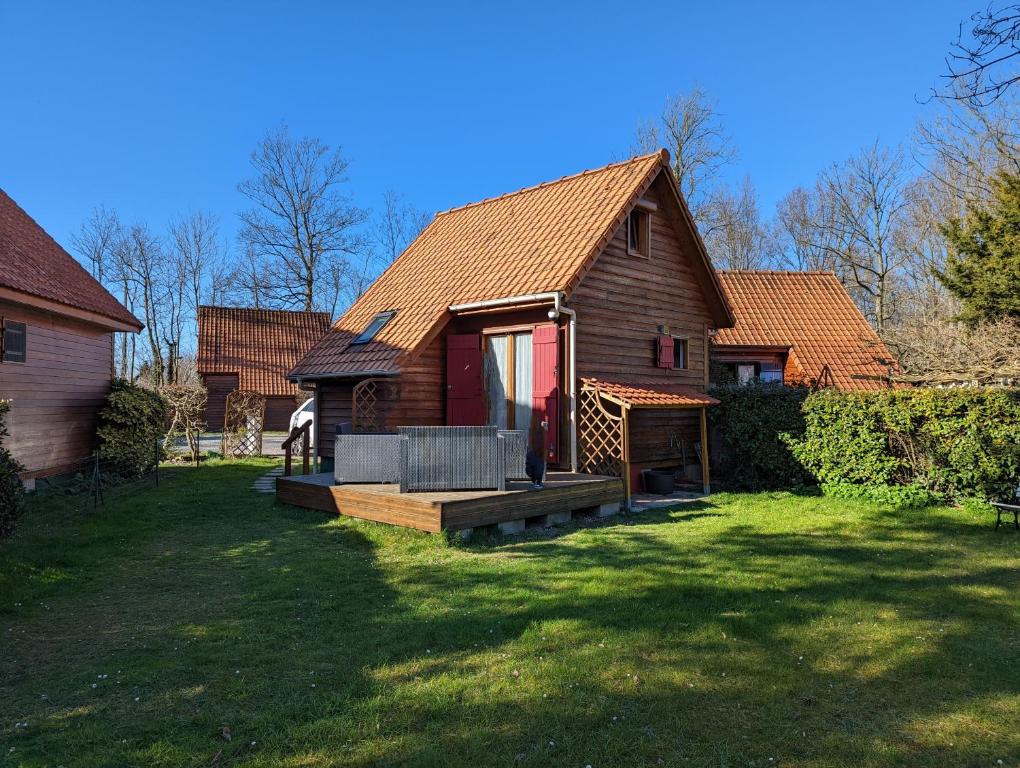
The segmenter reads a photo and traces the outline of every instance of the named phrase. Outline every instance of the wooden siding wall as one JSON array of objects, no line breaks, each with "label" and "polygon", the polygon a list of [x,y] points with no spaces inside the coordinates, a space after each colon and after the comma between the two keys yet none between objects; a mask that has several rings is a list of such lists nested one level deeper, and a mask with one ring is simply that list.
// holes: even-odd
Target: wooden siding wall
[{"label": "wooden siding wall", "polygon": [[[651,215],[651,257],[627,255],[626,226],[621,226],[589,272],[578,285],[568,304],[577,312],[577,375],[614,380],[673,383],[704,390],[707,379],[708,329],[713,322],[701,286],[677,236],[672,218],[678,214],[661,177],[644,196],[659,206]],[[675,432],[685,438],[690,461],[694,441],[699,439],[698,410],[634,410],[631,422],[631,455],[634,462],[646,463],[678,459],[681,451],[670,448],[669,434]],[[683,369],[664,369],[656,367],[655,346],[659,325],[668,327],[670,334],[687,339],[687,367]]]},{"label": "wooden siding wall", "polygon": [[97,412],[111,388],[113,359],[113,334],[91,324],[0,301],[0,316],[27,324],[27,358],[25,363],[0,363],[0,397],[13,400],[8,419],[9,436],[6,443],[16,459],[27,468],[26,477],[44,476],[74,469],[77,463],[89,457],[96,444]]},{"label": "wooden siding wall", "polygon": [[202,377],[207,390],[207,404],[205,418],[207,429],[211,431],[221,431],[224,426],[226,402],[228,394],[238,388],[239,378],[237,374],[207,374]]},{"label": "wooden siding wall", "polygon": [[352,393],[354,382],[343,380],[325,380],[318,383],[316,392],[318,411],[317,436],[319,456],[331,458],[334,454],[334,443],[336,424],[352,421]]}]

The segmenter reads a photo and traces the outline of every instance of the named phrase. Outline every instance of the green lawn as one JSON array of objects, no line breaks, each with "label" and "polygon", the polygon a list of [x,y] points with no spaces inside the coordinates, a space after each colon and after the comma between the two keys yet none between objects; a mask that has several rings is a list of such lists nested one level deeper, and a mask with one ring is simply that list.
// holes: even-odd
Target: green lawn
[{"label": "green lawn", "polygon": [[1020,765],[1020,534],[992,530],[988,517],[951,509],[904,512],[822,498],[784,494],[714,495],[708,502],[513,540],[451,546],[442,538],[278,505],[248,487],[270,464],[265,462],[167,470],[160,488],[121,493],[98,513],[71,510],[54,499],[25,518],[16,536],[0,549],[0,765],[54,766],[381,765],[480,766],[975,766]]}]

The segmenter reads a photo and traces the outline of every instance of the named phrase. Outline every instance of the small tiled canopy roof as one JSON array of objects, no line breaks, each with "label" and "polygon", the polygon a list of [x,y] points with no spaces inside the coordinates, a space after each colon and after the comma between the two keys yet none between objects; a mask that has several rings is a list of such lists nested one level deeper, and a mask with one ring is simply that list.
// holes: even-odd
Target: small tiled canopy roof
[{"label": "small tiled canopy roof", "polygon": [[832,272],[734,271],[718,272],[724,292],[736,318],[734,327],[719,330],[713,341],[715,347],[788,347],[796,365],[807,379],[820,380],[826,366],[839,389],[858,390],[886,388],[892,356]]},{"label": "small tiled canopy roof", "polygon": [[631,382],[623,383],[590,378],[582,378],[582,386],[586,389],[597,390],[610,399],[630,408],[674,409],[679,408],[697,408],[718,404],[718,400],[690,387],[660,382],[635,383]]},{"label": "small tiled canopy roof", "polygon": [[[398,373],[402,357],[417,355],[449,319],[448,306],[535,293],[561,292],[568,297],[637,201],[663,171],[669,174],[668,153],[664,150],[437,214],[434,220],[335,325],[332,330],[291,372],[294,377],[372,373]],[[691,256],[703,259],[706,296],[721,325],[731,320],[699,239],[699,252]],[[379,312],[392,310],[397,312],[369,343],[351,346],[351,342]],[[677,193],[678,206],[684,205]]]},{"label": "small tiled canopy roof", "polygon": [[268,396],[298,396],[298,387],[286,379],[287,373],[330,328],[329,313],[206,306],[200,306],[198,314],[198,342],[197,369],[200,374],[238,374],[240,389],[256,391]]},{"label": "small tiled canopy roof", "polygon": [[113,321],[118,328],[141,330],[142,324],[97,281],[6,193],[0,189],[0,288],[62,305]]}]

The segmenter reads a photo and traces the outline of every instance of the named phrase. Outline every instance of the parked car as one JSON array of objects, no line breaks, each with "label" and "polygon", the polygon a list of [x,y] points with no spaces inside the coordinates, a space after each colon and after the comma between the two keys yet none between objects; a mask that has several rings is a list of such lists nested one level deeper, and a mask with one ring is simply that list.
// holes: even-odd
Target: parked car
[{"label": "parked car", "polygon": [[290,430],[303,426],[306,423],[311,423],[309,433],[313,446],[315,438],[315,402],[314,398],[308,398],[292,415],[290,421]]}]

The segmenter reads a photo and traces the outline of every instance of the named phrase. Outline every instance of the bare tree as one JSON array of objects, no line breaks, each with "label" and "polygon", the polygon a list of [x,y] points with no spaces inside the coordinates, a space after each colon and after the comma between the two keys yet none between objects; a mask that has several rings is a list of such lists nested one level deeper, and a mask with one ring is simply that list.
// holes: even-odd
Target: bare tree
[{"label": "bare tree", "polygon": [[774,226],[778,252],[779,265],[787,269],[817,271],[838,271],[835,243],[832,228],[819,226],[825,212],[817,187],[809,190],[802,187],[797,187],[780,200],[777,206]]},{"label": "bare tree", "polygon": [[241,214],[242,225],[241,239],[252,256],[263,262],[268,279],[267,291],[275,301],[283,305],[313,309],[317,301],[316,284],[336,264],[342,264],[365,247],[358,229],[366,217],[365,212],[353,205],[339,190],[347,181],[348,162],[338,148],[334,150],[316,138],[292,139],[285,125],[263,138],[250,157],[255,177],[241,183],[237,189],[254,205]]},{"label": "bare tree", "polygon": [[[124,253],[126,237],[116,211],[100,206],[94,209],[71,238],[72,246],[79,256],[89,267],[91,274],[119,298],[125,307],[134,312],[135,289],[121,259]],[[118,371],[121,378],[130,378],[133,373],[132,349],[135,343],[135,334],[126,332],[115,335],[115,358],[119,360]]]},{"label": "bare tree", "polygon": [[918,163],[945,188],[953,192],[961,202],[988,200],[991,195],[991,180],[998,171],[1003,170],[1016,174],[1020,173],[1020,103],[1012,97],[1007,97],[986,108],[979,108],[965,101],[940,100],[940,108],[936,114],[919,124],[916,139]]},{"label": "bare tree", "polygon": [[884,340],[898,360],[901,372],[897,379],[919,384],[945,384],[970,383],[983,385],[994,384],[1015,384],[1020,382],[1020,323],[1010,318],[981,323],[973,327],[944,318],[932,317],[917,317],[897,327],[889,329]]},{"label": "bare tree", "polygon": [[187,216],[181,217],[171,222],[169,226],[170,240],[174,255],[186,284],[188,305],[192,318],[197,317],[197,309],[204,299],[216,290],[216,278],[221,276],[222,249],[218,231],[218,220],[214,215],[201,211],[197,211]]},{"label": "bare tree", "polygon": [[769,263],[770,238],[768,229],[759,214],[756,192],[749,178],[745,177],[740,187],[735,192],[721,187],[714,199],[712,217],[715,226],[706,234],[705,243],[713,262],[718,266],[730,269],[761,269]]},{"label": "bare tree", "polygon": [[961,23],[957,37],[952,46],[946,62],[948,72],[945,76],[950,85],[949,96],[982,108],[993,103],[1020,80],[1020,69],[1017,58],[1020,54],[1020,5],[1011,4],[996,8],[990,4],[985,10],[971,14],[968,25]]},{"label": "bare tree", "polygon": [[[159,240],[143,223],[132,226],[118,246],[115,258],[117,279],[131,286],[137,294],[143,313],[150,354],[150,371],[153,384],[158,385],[164,382],[165,362],[162,348],[163,338],[161,332],[166,319],[161,311],[163,300],[163,288],[161,282],[161,271],[164,267],[164,252]],[[134,362],[132,358],[130,370],[134,372]]]},{"label": "bare tree", "polygon": [[117,243],[122,236],[121,224],[115,211],[99,206],[93,210],[89,216],[81,225],[78,232],[71,236],[72,247],[89,266],[91,274],[102,284],[106,279],[106,271],[110,266]]},{"label": "bare tree", "polygon": [[711,215],[717,179],[721,170],[735,159],[736,154],[723,128],[715,102],[701,88],[696,87],[688,93],[679,93],[669,96],[658,119],[642,123],[637,127],[635,150],[639,152],[652,152],[665,146],[670,152],[673,174],[700,230],[706,236],[713,226]]},{"label": "bare tree", "polygon": [[822,214],[817,224],[814,245],[826,249],[838,265],[838,273],[881,335],[892,316],[896,272],[907,261],[898,232],[903,225],[907,202],[905,190],[907,180],[903,153],[899,150],[890,151],[881,148],[876,144],[843,163],[834,165],[820,176],[818,184]]},{"label": "bare tree", "polygon": [[375,243],[381,255],[382,261],[387,265],[394,261],[429,223],[431,218],[429,214],[406,202],[403,195],[389,188],[383,195],[383,207],[375,217],[373,229]]}]

